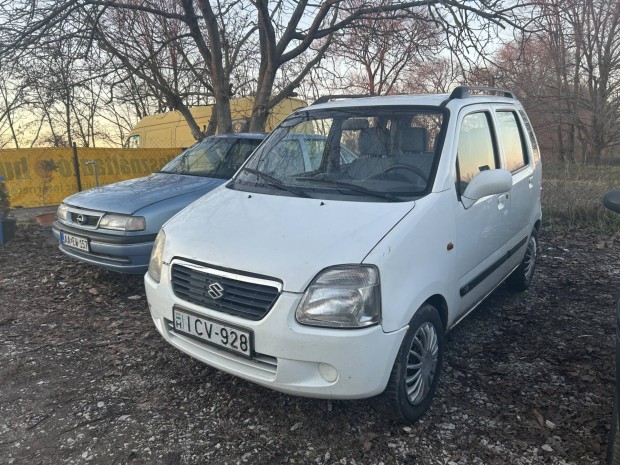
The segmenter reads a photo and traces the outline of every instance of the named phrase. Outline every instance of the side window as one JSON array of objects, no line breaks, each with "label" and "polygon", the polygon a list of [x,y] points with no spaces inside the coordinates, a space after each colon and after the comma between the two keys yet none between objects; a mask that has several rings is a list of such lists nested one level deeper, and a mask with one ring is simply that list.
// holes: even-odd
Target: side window
[{"label": "side window", "polygon": [[531,124],[524,110],[518,110],[521,116],[525,126],[531,143],[533,158],[535,163],[538,163],[540,160],[540,152],[534,132]]},{"label": "side window", "polygon": [[501,111],[496,114],[498,124],[498,128],[501,135],[502,145],[506,160],[506,169],[512,172],[516,171],[528,164],[528,159],[523,138],[522,133],[516,113],[509,111]]},{"label": "side window", "polygon": [[484,112],[479,112],[466,115],[463,119],[459,134],[459,139],[457,151],[457,172],[458,178],[456,187],[460,196],[463,193],[468,184],[480,171],[497,168],[497,161],[489,119],[489,115]]},{"label": "side window", "polygon": [[138,134],[136,134],[131,136],[126,140],[125,147],[128,148],[139,148],[140,146],[140,142],[141,136]]}]

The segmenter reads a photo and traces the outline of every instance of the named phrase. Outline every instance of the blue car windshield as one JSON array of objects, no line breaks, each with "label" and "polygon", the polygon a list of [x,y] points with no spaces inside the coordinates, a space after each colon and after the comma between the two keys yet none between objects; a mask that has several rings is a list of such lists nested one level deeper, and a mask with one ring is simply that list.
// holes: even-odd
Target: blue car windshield
[{"label": "blue car windshield", "polygon": [[161,169],[161,173],[168,173],[230,179],[253,151],[261,143],[260,139],[226,137],[209,137],[187,149]]},{"label": "blue car windshield", "polygon": [[407,201],[422,197],[431,190],[448,113],[443,109],[436,107],[358,107],[299,111],[285,120],[267,139],[237,174],[228,188],[281,195],[356,201]]}]

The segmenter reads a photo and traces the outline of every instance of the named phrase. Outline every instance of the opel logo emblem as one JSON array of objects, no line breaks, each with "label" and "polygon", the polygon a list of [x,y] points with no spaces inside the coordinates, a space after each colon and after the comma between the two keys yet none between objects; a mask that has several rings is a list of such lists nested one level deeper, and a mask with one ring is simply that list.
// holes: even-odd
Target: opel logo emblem
[{"label": "opel logo emblem", "polygon": [[83,214],[78,214],[76,218],[76,221],[80,224],[84,224],[84,223],[86,220]]},{"label": "opel logo emblem", "polygon": [[221,299],[224,295],[224,288],[220,283],[216,282],[214,282],[208,286],[208,294],[212,299],[217,300]]}]

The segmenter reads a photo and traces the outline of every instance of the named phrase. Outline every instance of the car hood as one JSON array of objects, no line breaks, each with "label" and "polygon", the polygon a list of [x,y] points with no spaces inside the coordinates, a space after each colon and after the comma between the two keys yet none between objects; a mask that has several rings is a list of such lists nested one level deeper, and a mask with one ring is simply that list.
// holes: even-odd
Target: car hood
[{"label": "car hood", "polygon": [[150,176],[124,181],[85,191],[75,194],[65,199],[64,203],[75,207],[92,210],[125,214],[131,214],[149,205],[171,198],[198,191],[208,192],[226,181],[222,179],[184,175],[161,173],[155,173]]},{"label": "car hood", "polygon": [[187,207],[165,224],[166,244],[164,251],[164,261],[170,263],[173,257],[181,257],[213,266],[275,278],[283,281],[284,291],[303,292],[309,283],[320,270],[333,265],[361,263],[374,246],[415,206],[414,202],[396,202],[392,203],[337,201],[271,195],[243,192],[222,187]]}]

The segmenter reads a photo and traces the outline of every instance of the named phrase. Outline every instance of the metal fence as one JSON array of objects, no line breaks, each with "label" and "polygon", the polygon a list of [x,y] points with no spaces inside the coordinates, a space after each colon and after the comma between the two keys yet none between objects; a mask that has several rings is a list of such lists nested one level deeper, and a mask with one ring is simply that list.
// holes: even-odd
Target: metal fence
[{"label": "metal fence", "polygon": [[178,148],[156,148],[140,149],[108,148],[69,148],[46,148],[8,149],[0,150],[0,176],[4,177],[8,190],[12,207],[33,207],[59,204],[66,197],[79,191],[95,187],[96,183],[95,170],[99,185],[103,185],[148,175],[158,170],[182,150]]}]

